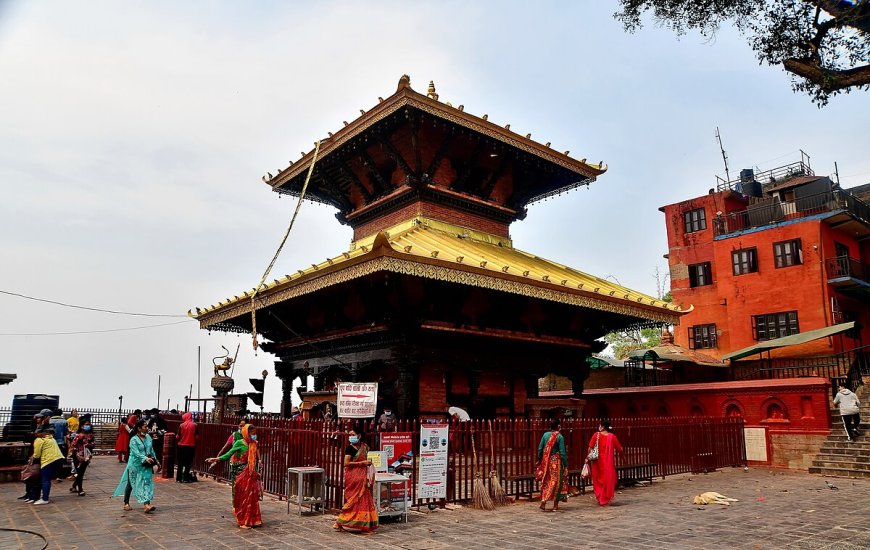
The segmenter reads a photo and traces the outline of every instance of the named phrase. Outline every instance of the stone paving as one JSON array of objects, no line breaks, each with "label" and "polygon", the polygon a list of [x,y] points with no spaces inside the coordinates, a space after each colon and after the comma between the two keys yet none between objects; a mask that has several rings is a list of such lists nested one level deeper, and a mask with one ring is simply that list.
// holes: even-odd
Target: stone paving
[{"label": "stone paving", "polygon": [[[610,507],[598,507],[588,494],[572,498],[559,513],[541,513],[536,504],[523,501],[488,513],[458,506],[445,510],[412,512],[408,523],[386,523],[372,536],[335,532],[330,528],[334,515],[287,515],[286,503],[267,496],[262,505],[264,527],[247,531],[238,529],[232,517],[229,486],[210,480],[184,485],[162,480],[156,482],[154,502],[159,510],[146,516],[139,505],[124,513],[121,500],[109,498],[123,470],[114,457],[96,457],[85,479],[86,497],[68,493],[69,481],[54,483],[50,505],[35,507],[14,499],[23,493],[23,483],[0,483],[0,528],[26,529],[44,535],[53,549],[128,548],[148,550],[214,548],[339,548],[359,544],[369,548],[402,548],[408,550],[433,550],[447,548],[685,548],[828,548],[835,549],[870,548],[870,479],[825,478],[800,472],[765,469],[728,469],[706,475],[683,475],[655,481],[652,485],[622,489]],[[30,535],[0,530],[0,548],[42,548],[42,540]],[[693,495],[712,490],[740,500],[731,506],[695,506],[690,502]],[[826,481],[838,487],[837,491],[827,488]]]}]

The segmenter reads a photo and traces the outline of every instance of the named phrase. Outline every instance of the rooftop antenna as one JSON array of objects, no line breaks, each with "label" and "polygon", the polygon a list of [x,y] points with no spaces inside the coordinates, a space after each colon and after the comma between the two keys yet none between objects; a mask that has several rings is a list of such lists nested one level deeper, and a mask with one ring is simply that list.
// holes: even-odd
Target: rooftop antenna
[{"label": "rooftop antenna", "polygon": [[726,177],[726,182],[730,182],[730,176],[728,164],[728,158],[723,146],[722,141],[721,135],[718,126],[716,129],[716,137],[718,141],[720,149],[724,164]]},{"label": "rooftop antenna", "polygon": [[840,188],[840,180],[839,175],[837,162],[836,161],[834,162],[835,166],[835,174],[838,188],[839,186]]}]

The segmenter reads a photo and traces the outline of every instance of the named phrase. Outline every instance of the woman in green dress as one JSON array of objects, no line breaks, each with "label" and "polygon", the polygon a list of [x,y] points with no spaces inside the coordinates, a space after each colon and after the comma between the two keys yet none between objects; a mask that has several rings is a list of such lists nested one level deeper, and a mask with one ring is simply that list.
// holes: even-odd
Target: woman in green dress
[{"label": "woman in green dress", "polygon": [[247,467],[247,458],[248,446],[244,439],[242,432],[248,425],[240,427],[240,431],[232,433],[233,443],[227,451],[227,452],[216,457],[206,459],[206,462],[213,464],[219,461],[225,461],[229,460],[229,480],[234,494],[236,476]]},{"label": "woman in green dress", "polygon": [[154,465],[160,467],[155,456],[151,437],[148,433],[147,421],[139,420],[135,425],[135,434],[129,441],[129,455],[126,468],[112,497],[124,495],[124,510],[128,511],[132,509],[129,504],[130,496],[135,496],[136,500],[144,504],[144,512],[149,513],[157,508],[151,504],[153,497],[153,482],[152,478]]}]

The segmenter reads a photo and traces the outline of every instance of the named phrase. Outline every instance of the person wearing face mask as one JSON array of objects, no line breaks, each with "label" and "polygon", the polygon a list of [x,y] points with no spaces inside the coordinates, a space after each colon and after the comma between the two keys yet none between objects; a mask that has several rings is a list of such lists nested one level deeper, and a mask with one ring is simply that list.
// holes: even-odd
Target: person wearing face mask
[{"label": "person wearing face mask", "polygon": [[149,513],[157,508],[151,504],[153,497],[153,467],[159,465],[154,454],[152,439],[148,433],[147,421],[143,420],[138,420],[135,425],[135,434],[131,439],[129,445],[129,455],[127,465],[122,475],[121,479],[112,496],[115,497],[123,495],[124,499],[124,511],[133,510],[129,504],[130,496],[134,496],[139,502],[144,504],[144,512]]},{"label": "person wearing face mask", "polygon": [[207,459],[206,462],[211,463],[228,460],[235,456],[239,470],[233,486],[233,511],[240,529],[248,529],[262,525],[262,519],[259,505],[260,489],[260,478],[257,468],[259,456],[256,429],[250,423],[242,428],[242,438],[236,441],[227,453],[220,456]]},{"label": "person wearing face mask", "polygon": [[378,528],[379,520],[372,493],[371,487],[374,481],[374,469],[372,465],[372,461],[367,458],[368,446],[363,442],[360,430],[352,429],[349,433],[349,444],[344,453],[344,506],[332,528],[341,531],[346,530],[369,534]]},{"label": "person wearing face mask", "polygon": [[85,473],[90,463],[94,446],[94,439],[90,415],[86,414],[79,419],[78,429],[71,440],[70,449],[76,473],[70,491],[76,493],[80,496],[85,496],[82,483],[83,483]]}]

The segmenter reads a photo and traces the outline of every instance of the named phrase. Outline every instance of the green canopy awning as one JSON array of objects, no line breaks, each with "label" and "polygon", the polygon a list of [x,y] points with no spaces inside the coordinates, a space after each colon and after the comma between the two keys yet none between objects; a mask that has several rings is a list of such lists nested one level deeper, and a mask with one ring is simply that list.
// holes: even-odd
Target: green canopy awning
[{"label": "green canopy awning", "polygon": [[794,345],[801,344],[847,331],[854,328],[856,322],[849,322],[804,332],[780,338],[763,341],[756,344],[731,353],[723,356],[723,360],[729,359],[734,360],[746,357],[750,355],[777,348]]}]

